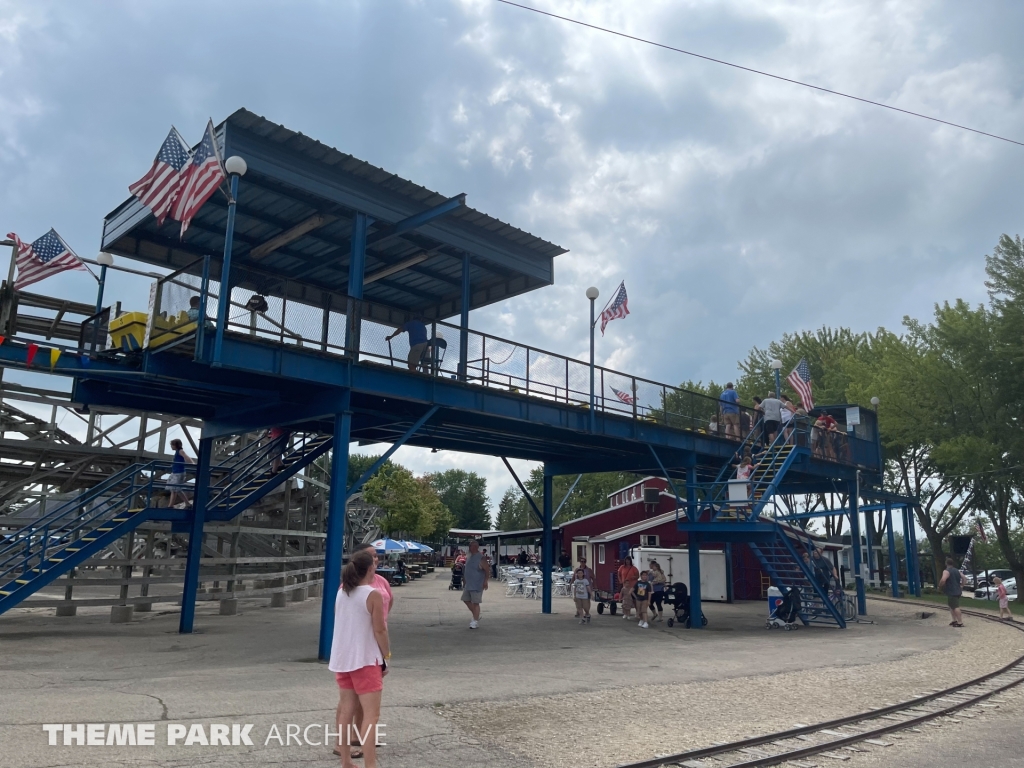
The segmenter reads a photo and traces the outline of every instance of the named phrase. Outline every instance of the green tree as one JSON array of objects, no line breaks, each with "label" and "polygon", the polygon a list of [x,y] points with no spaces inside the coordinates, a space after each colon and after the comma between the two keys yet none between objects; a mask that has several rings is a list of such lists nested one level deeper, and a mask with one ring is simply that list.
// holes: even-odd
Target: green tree
[{"label": "green tree", "polygon": [[509,487],[499,503],[496,524],[496,529],[504,531],[521,530],[537,526],[537,522],[531,512],[528,501],[517,488]]},{"label": "green tree", "polygon": [[[609,505],[608,495],[639,480],[641,476],[626,472],[584,473],[576,483],[576,476],[556,476],[552,478],[552,510],[556,512],[561,504],[556,523],[564,522],[607,509]],[[515,487],[510,487],[506,492],[499,507],[499,530],[514,530],[539,526],[540,524],[522,493]],[[524,483],[539,510],[543,508],[543,468],[535,467]]]},{"label": "green tree", "polygon": [[458,469],[450,469],[427,476],[429,481],[442,502],[452,513],[457,527],[466,529],[487,530],[491,527],[490,504],[487,494],[486,479],[476,473]]},{"label": "green tree", "polygon": [[366,501],[383,509],[381,524],[387,536],[393,536],[400,532],[410,537],[421,538],[434,534],[446,511],[429,481],[424,478],[415,478],[408,469],[400,465],[394,464],[383,467],[364,485]]}]

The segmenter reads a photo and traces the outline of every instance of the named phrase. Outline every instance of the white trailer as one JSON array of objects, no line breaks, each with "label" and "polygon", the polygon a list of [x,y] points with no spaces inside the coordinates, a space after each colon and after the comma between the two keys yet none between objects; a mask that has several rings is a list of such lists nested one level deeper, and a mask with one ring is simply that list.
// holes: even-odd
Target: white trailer
[{"label": "white trailer", "polygon": [[[636,547],[629,551],[634,563],[640,571],[646,570],[651,560],[656,560],[666,574],[669,583],[683,582],[689,590],[689,553],[687,549],[681,548],[674,549],[668,548]],[[726,602],[728,594],[728,574],[724,550],[700,550],[700,584],[702,601],[717,601]]]}]

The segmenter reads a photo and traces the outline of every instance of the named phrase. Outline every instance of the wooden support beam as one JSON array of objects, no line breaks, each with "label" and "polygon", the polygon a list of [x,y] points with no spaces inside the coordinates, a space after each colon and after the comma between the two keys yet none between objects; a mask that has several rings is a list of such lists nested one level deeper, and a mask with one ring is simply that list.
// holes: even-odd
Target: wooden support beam
[{"label": "wooden support beam", "polygon": [[257,260],[288,244],[297,240],[312,231],[335,221],[338,217],[331,214],[318,213],[313,215],[287,230],[252,248],[247,256],[251,259]]},{"label": "wooden support beam", "polygon": [[363,281],[364,285],[374,282],[406,269],[427,260],[431,256],[426,251],[420,253],[391,265],[365,276]]}]

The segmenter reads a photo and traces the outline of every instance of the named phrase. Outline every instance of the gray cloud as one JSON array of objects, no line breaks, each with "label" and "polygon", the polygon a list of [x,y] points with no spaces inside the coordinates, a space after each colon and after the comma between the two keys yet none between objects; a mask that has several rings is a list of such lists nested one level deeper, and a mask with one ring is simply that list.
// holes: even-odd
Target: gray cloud
[{"label": "gray cloud", "polygon": [[[0,199],[7,227],[32,238],[53,225],[85,256],[96,251],[102,216],[124,198],[127,184],[144,171],[170,122],[196,140],[205,122],[243,106],[444,193],[468,192],[471,205],[572,249],[556,262],[556,286],[475,314],[474,326],[581,357],[586,351],[585,287],[594,282],[606,297],[623,278],[630,292],[631,317],[614,323],[598,346],[600,359],[656,379],[730,378],[747,350],[786,333],[831,323],[864,330],[897,325],[904,314],[927,316],[934,302],[958,296],[982,301],[982,258],[1002,232],[1020,232],[1018,172],[1023,149],[565,24],[484,0],[255,3],[70,3],[0,0]],[[1017,38],[1024,25],[1024,5],[1007,1],[968,6],[955,2],[825,3],[537,2],[540,6],[629,32],[1019,138],[1024,137],[1024,68]],[[59,296],[92,290],[88,278],[67,274],[42,285]],[[114,278],[110,291],[127,306],[145,302],[138,285]],[[507,482],[499,462],[481,459],[476,464],[502,491]],[[425,469],[440,458],[407,452],[411,465]]]}]

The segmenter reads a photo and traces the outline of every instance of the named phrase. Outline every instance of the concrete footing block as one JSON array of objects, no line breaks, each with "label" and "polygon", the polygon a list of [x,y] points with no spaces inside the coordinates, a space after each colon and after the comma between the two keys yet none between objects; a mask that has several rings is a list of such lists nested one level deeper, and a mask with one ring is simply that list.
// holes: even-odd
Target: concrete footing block
[{"label": "concrete footing block", "polygon": [[308,586],[307,593],[309,598],[319,598],[322,593],[321,587],[319,584]]},{"label": "concrete footing block", "polygon": [[125,605],[123,606],[111,606],[111,613],[110,622],[115,624],[128,623],[133,619],[134,607],[130,605]]},{"label": "concrete footing block", "polygon": [[286,607],[287,598],[286,594],[282,592],[271,594],[270,608],[275,608]]},{"label": "concrete footing block", "polygon": [[56,606],[56,617],[74,617],[77,613],[77,605],[68,605],[66,606]]},{"label": "concrete footing block", "polygon": [[134,608],[135,612],[151,612],[153,604],[151,603],[135,603]]},{"label": "concrete footing block", "polygon": [[290,598],[291,602],[301,602],[307,600],[307,592],[306,588],[298,588],[290,591]]},{"label": "concrete footing block", "polygon": [[219,614],[223,616],[232,616],[237,614],[238,604],[238,599],[225,599],[219,601]]}]

